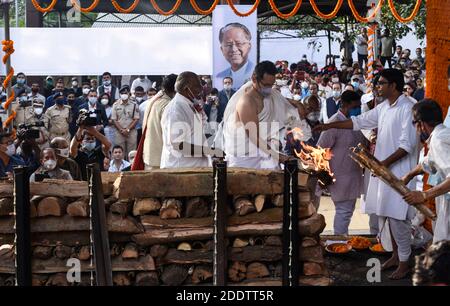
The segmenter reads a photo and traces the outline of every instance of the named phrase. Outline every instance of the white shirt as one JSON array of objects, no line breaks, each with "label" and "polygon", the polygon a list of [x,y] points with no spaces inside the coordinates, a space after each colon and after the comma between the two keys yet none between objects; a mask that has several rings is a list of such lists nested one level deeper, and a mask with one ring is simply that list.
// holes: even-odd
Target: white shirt
[{"label": "white shirt", "polygon": [[[366,38],[361,35],[362,34],[358,35],[356,39],[357,49],[357,53],[363,55],[367,55],[368,53],[368,47]],[[366,44],[363,44],[364,43]]]},{"label": "white shirt", "polygon": [[[204,112],[198,112],[194,107],[192,102],[178,92],[165,109],[161,121],[163,140],[163,147],[161,157],[161,168],[171,168],[208,167],[208,158],[202,155],[202,152],[194,152],[194,156],[191,155],[191,151],[190,144],[201,147],[206,144],[204,120],[203,119]],[[184,150],[180,151],[172,145],[181,143],[185,143]]]},{"label": "white shirt", "polygon": [[234,89],[238,89],[247,81],[248,77],[248,76],[246,73],[247,67],[249,63],[248,64],[248,60],[245,65],[240,68],[239,70],[235,71],[231,70],[231,76],[233,80],[233,85]]},{"label": "white shirt", "polygon": [[327,99],[331,97],[332,97],[333,90],[332,89],[330,86],[323,86],[322,84],[318,84],[318,93],[320,97]]},{"label": "white shirt", "polygon": [[109,172],[120,172],[125,168],[129,167],[131,165],[128,161],[124,160],[123,159],[121,164],[118,169],[115,164],[114,160],[111,160],[110,165],[108,171]]},{"label": "white shirt", "polygon": [[34,96],[33,93],[29,93],[31,94],[28,94],[28,97],[33,100],[33,103],[35,99],[36,100],[44,104],[45,104],[46,98],[42,95],[38,93],[37,92]]},{"label": "white shirt", "polygon": [[[399,178],[411,171],[416,166],[418,159],[418,139],[416,131],[412,123],[412,108],[414,103],[402,94],[392,106],[387,99],[371,110],[355,117],[351,117],[353,124],[354,130],[369,129],[378,128],[377,141],[374,155],[378,160],[382,161],[394,153],[397,149],[402,148],[409,154],[389,167],[393,174]],[[415,209],[407,204],[402,198],[400,194],[376,177],[371,176],[369,183],[365,205],[362,209],[364,213],[393,218],[400,220],[411,219],[415,213]],[[411,190],[414,190],[415,180],[412,180],[408,186]]]},{"label": "white shirt", "polygon": [[146,76],[143,81],[139,78],[135,79],[132,83],[130,91],[133,95],[135,92],[135,88],[139,86],[143,87],[145,94],[151,88],[152,84],[151,80],[149,80]]},{"label": "white shirt", "polygon": [[139,110],[140,116],[138,124],[138,125],[141,129],[143,125],[144,116],[146,108],[149,102],[149,100],[147,100],[143,102],[139,105]]},{"label": "white shirt", "polygon": [[[429,141],[429,150],[427,155],[423,160],[422,165],[425,171],[429,173],[437,176],[437,182],[438,184],[450,177],[450,128],[446,127],[441,123],[440,125],[436,126],[431,135]],[[443,240],[450,240],[450,192],[436,198],[436,207],[437,219],[434,228],[434,232],[433,243]]]}]

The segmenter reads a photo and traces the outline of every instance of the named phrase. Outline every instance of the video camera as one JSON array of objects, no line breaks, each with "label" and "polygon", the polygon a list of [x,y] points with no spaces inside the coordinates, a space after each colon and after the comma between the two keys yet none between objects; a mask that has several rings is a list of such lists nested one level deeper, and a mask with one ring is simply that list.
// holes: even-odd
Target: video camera
[{"label": "video camera", "polygon": [[90,111],[85,109],[81,109],[79,112],[79,115],[76,122],[78,126],[95,126],[98,124],[97,117],[101,114],[101,110]]},{"label": "video camera", "polygon": [[21,124],[19,125],[19,129],[18,136],[23,139],[36,139],[40,137],[40,130],[34,128],[39,127],[44,127],[44,122],[42,121],[38,121],[32,124]]},{"label": "video camera", "polygon": [[41,182],[45,179],[50,179],[50,177],[48,173],[46,172],[43,172],[39,173],[35,173],[35,181],[37,182]]}]

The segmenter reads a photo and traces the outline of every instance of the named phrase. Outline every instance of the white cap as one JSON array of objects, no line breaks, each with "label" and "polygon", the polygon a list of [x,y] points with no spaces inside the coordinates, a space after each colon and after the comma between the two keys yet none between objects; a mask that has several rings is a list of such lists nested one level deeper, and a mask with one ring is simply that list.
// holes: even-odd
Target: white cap
[{"label": "white cap", "polygon": [[366,104],[373,100],[374,96],[373,97],[373,93],[368,93],[361,96],[361,102],[362,104]]}]

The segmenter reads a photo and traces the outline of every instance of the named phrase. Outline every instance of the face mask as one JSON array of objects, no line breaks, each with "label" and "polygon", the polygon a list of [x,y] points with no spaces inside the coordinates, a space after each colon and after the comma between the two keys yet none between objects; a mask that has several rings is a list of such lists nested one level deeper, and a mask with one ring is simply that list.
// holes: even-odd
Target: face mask
[{"label": "face mask", "polygon": [[332,78],[332,82],[334,83],[338,83],[339,82],[339,78]]},{"label": "face mask", "polygon": [[320,116],[320,112],[312,112],[307,115],[307,119],[312,122],[316,122],[319,121]]},{"label": "face mask", "polygon": [[39,89],[37,88],[32,88],[32,92],[36,94],[37,93],[39,92]]},{"label": "face mask", "polygon": [[104,81],[103,84],[106,86],[110,86],[111,85],[111,81],[109,79],[108,81]]},{"label": "face mask", "polygon": [[232,86],[228,84],[226,84],[225,86],[224,84],[224,89],[227,90],[231,90]]},{"label": "face mask", "polygon": [[307,82],[303,82],[302,81],[301,86],[303,89],[307,89],[309,86]]},{"label": "face mask", "polygon": [[143,98],[144,97],[136,97],[136,100],[138,103],[142,102]]},{"label": "face mask", "polygon": [[354,82],[350,83],[352,84],[355,90],[355,91],[359,89],[359,82]]},{"label": "face mask", "polygon": [[57,164],[55,160],[51,159],[50,159],[46,161],[45,161],[43,165],[44,168],[48,171],[54,170],[56,166],[56,164]]},{"label": "face mask", "polygon": [[77,87],[78,86],[78,82],[77,81],[73,81],[72,84],[73,87]]},{"label": "face mask", "polygon": [[22,104],[26,103],[28,100],[27,96],[23,96],[19,98],[19,102]]},{"label": "face mask", "polygon": [[43,108],[39,107],[35,108],[34,109],[35,114],[39,116],[40,115],[43,113]]},{"label": "face mask", "polygon": [[194,104],[196,104],[201,105],[203,101],[202,102],[201,98],[196,97],[193,93],[190,88],[187,88],[192,96],[192,100]]},{"label": "face mask", "polygon": [[120,95],[121,99],[121,100],[125,101],[128,100],[129,97],[128,94],[122,94]]},{"label": "face mask", "polygon": [[84,149],[88,151],[91,151],[95,149],[96,143],[94,142],[85,142],[83,145]]},{"label": "face mask", "polygon": [[343,71],[347,70],[348,67],[346,66],[342,66],[341,69]]},{"label": "face mask", "polygon": [[300,101],[301,100],[301,96],[297,94],[298,95],[294,95],[293,98],[295,101]]},{"label": "face mask", "polygon": [[283,80],[281,79],[277,79],[276,82],[277,87],[278,86],[282,86],[283,84]]},{"label": "face mask", "polygon": [[56,149],[57,155],[64,158],[68,158],[69,156],[69,148],[64,148],[66,149]]},{"label": "face mask", "polygon": [[25,84],[25,79],[17,79],[17,84],[21,85]]},{"label": "face mask", "polygon": [[101,104],[105,106],[109,104],[109,100],[107,99],[101,99]]},{"label": "face mask", "polygon": [[15,154],[16,152],[16,148],[14,144],[10,144],[12,145],[8,145],[6,153],[9,156],[11,156]]},{"label": "face mask", "polygon": [[84,95],[88,95],[90,91],[90,88],[83,88],[82,92]]},{"label": "face mask", "polygon": [[428,139],[430,135],[429,134],[425,132],[421,132],[420,135],[420,139],[422,143],[425,143]]},{"label": "face mask", "polygon": [[351,117],[355,117],[361,114],[361,107],[356,107],[349,110],[349,116]]},{"label": "face mask", "polygon": [[53,80],[47,80],[46,82],[48,86],[54,85],[53,84]]},{"label": "face mask", "polygon": [[404,80],[405,83],[408,83],[412,80],[409,78],[405,77]]},{"label": "face mask", "polygon": [[64,104],[64,100],[62,99],[57,99],[56,102],[56,104],[60,106]]},{"label": "face mask", "polygon": [[333,97],[337,99],[338,98],[339,98],[341,94],[340,91],[333,90],[332,94],[333,92]]},{"label": "face mask", "polygon": [[91,105],[95,105],[96,101],[97,103],[97,98],[95,97],[89,97],[89,102]]}]

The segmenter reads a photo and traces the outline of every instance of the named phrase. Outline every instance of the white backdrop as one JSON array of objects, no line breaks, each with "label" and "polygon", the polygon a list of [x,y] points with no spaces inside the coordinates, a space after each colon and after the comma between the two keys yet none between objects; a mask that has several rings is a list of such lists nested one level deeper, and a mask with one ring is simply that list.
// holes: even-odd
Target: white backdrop
[{"label": "white backdrop", "polygon": [[[101,75],[104,71],[108,71],[115,75],[164,75],[170,73],[178,73],[188,70],[201,74],[211,75],[212,71],[211,38],[211,27],[168,27],[166,28],[11,28],[11,36],[16,50],[11,59],[16,73],[21,71],[28,75]],[[5,68],[2,63],[1,74],[5,73]],[[5,37],[2,31],[0,38]]]}]

